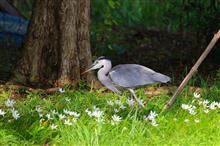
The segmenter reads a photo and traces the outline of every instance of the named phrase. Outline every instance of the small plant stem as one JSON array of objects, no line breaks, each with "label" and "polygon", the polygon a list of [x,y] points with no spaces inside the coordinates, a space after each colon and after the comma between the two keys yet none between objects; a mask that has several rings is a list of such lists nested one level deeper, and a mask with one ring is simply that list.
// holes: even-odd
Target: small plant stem
[{"label": "small plant stem", "polygon": [[190,71],[186,76],[175,92],[168,102],[165,105],[163,109],[163,111],[170,108],[173,104],[175,101],[177,97],[181,92],[187,83],[191,78],[196,71],[197,73],[197,70],[200,65],[204,60],[215,45],[218,40],[220,37],[220,28],[219,31],[215,34],[213,38],[205,50],[199,58],[195,64],[191,69]]}]

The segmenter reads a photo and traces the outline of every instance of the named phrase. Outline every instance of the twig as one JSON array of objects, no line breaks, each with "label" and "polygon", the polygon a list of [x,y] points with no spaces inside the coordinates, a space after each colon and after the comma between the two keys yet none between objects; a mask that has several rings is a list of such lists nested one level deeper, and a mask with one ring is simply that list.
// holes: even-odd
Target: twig
[{"label": "twig", "polygon": [[215,34],[213,38],[205,50],[199,58],[195,64],[191,69],[190,71],[179,86],[171,98],[165,105],[163,111],[171,107],[175,101],[177,97],[181,92],[187,83],[191,78],[193,75],[197,70],[200,65],[207,56],[214,46],[220,37],[220,28],[219,31]]}]

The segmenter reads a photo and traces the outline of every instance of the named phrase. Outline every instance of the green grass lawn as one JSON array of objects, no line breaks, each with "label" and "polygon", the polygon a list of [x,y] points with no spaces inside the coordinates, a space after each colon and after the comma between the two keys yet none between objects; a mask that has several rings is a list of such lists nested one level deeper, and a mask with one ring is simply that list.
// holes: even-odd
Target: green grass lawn
[{"label": "green grass lawn", "polygon": [[[129,94],[127,93],[120,97],[111,93],[101,93],[93,91],[92,92],[66,89],[65,93],[58,93],[42,98],[41,93],[29,93],[24,98],[17,100],[13,103],[4,104],[10,97],[10,91],[0,91],[0,145],[41,145],[47,143],[50,145],[65,146],[82,146],[86,145],[117,146],[138,145],[136,146],[157,145],[175,146],[182,145],[186,146],[191,145],[202,145],[206,146],[213,145],[220,145],[220,104],[212,101],[218,101],[220,93],[220,88],[216,86],[208,87],[201,93],[201,97],[195,98],[192,91],[190,93],[187,87],[172,108],[168,112],[161,113],[164,103],[169,99],[169,95],[162,95],[151,98],[144,94],[144,89],[138,89],[137,94],[146,104],[146,108],[139,108],[136,104],[132,107],[132,102],[127,101]],[[154,121],[149,120],[150,111],[155,111],[158,115],[151,115]],[[205,99],[210,102],[206,104],[204,101]],[[187,104],[185,106],[181,104]],[[3,117],[3,112],[5,112]]]}]

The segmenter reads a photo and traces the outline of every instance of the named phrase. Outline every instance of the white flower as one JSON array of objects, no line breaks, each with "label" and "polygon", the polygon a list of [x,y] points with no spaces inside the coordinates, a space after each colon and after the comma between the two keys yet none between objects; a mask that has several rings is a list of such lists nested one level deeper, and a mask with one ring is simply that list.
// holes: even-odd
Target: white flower
[{"label": "white flower", "polygon": [[69,110],[65,109],[62,111],[66,114],[69,114]]},{"label": "white flower", "polygon": [[91,118],[92,116],[92,112],[90,110],[86,109],[85,111]]},{"label": "white flower", "polygon": [[39,113],[39,117],[44,117],[42,116],[44,115]]},{"label": "white flower", "polygon": [[66,96],[65,101],[70,102],[71,100],[68,96],[67,98]]},{"label": "white flower", "polygon": [[210,111],[207,109],[203,111],[206,113],[208,113]]},{"label": "white flower", "polygon": [[114,106],[114,103],[110,100],[108,100],[107,103],[109,106]]},{"label": "white flower", "polygon": [[120,116],[114,115],[113,114],[112,119],[114,122],[120,122],[122,118]]},{"label": "white flower", "polygon": [[203,101],[199,100],[198,104],[201,105],[203,104]]},{"label": "white flower", "polygon": [[65,114],[76,117],[77,118],[81,117],[80,116],[80,113],[78,113],[74,111],[70,111],[66,109],[63,110]]},{"label": "white flower", "polygon": [[187,123],[189,122],[189,119],[185,119],[184,122]]},{"label": "white flower", "polygon": [[120,116],[114,115],[113,114],[111,124],[113,125],[117,125],[120,121],[121,123],[122,118]]},{"label": "white flower", "polygon": [[127,127],[123,127],[122,132],[126,131],[127,129]]},{"label": "white flower", "polygon": [[57,115],[59,113],[55,110],[53,110],[51,111],[53,115]]},{"label": "white flower", "polygon": [[61,118],[61,120],[65,118],[66,116],[62,114],[59,114],[58,116],[60,120]]},{"label": "white flower", "polygon": [[194,119],[195,124],[196,123],[199,123],[201,121],[198,119]]},{"label": "white flower", "polygon": [[41,107],[37,106],[36,106],[35,110],[39,113],[43,112],[42,111]]},{"label": "white flower", "polygon": [[191,106],[188,110],[191,115],[195,115],[197,112],[194,110],[196,107],[192,105]]},{"label": "white flower", "polygon": [[212,110],[216,109],[215,105],[211,103],[209,106],[210,109]]},{"label": "white flower", "polygon": [[64,124],[67,125],[71,126],[72,125],[73,125],[72,121],[71,123],[69,119],[66,120],[64,120]]},{"label": "white flower", "polygon": [[182,103],[181,108],[187,110],[193,107],[191,106],[193,105],[184,104],[183,105]]},{"label": "white flower", "polygon": [[71,116],[75,116],[73,117],[79,118],[80,117],[80,113],[74,112],[75,111],[70,111],[67,113]]},{"label": "white flower", "polygon": [[220,102],[216,102],[218,103],[217,106],[219,109],[220,107]]},{"label": "white flower", "polygon": [[12,112],[12,116],[16,121],[19,117],[20,119],[20,113],[19,115],[18,111],[13,108],[11,111]]},{"label": "white flower", "polygon": [[93,108],[93,111],[91,111],[87,109],[84,111],[91,117],[95,117],[97,122],[101,123],[102,122],[105,120],[102,118],[104,113],[102,112],[104,111],[102,111],[98,108],[95,106]]},{"label": "white flower", "polygon": [[198,97],[199,99],[201,95],[198,93],[194,92],[194,97],[198,99]]},{"label": "white flower", "polygon": [[1,108],[0,111],[0,116],[3,116],[3,118],[5,114],[6,114]]},{"label": "white flower", "polygon": [[197,111],[196,113],[195,110],[192,108],[191,108],[188,110],[191,115],[196,115]]},{"label": "white flower", "polygon": [[47,119],[49,120],[54,119],[50,116],[52,115],[48,113],[49,114],[46,114]]},{"label": "white flower", "polygon": [[8,99],[5,101],[5,105],[8,107],[13,107],[13,106],[15,103],[16,102],[12,99]]},{"label": "white flower", "polygon": [[217,108],[219,104],[220,103],[213,101],[215,102],[212,102],[209,106],[210,109],[213,110]]},{"label": "white flower", "polygon": [[115,108],[114,107],[114,112],[117,113],[119,112],[119,110]]},{"label": "white flower", "polygon": [[210,102],[208,100],[204,100],[203,103],[203,105],[206,105]]},{"label": "white flower", "polygon": [[134,98],[129,98],[131,99],[127,99],[127,104],[130,106],[134,106],[135,102],[133,99]]},{"label": "white flower", "polygon": [[193,104],[196,100],[192,100],[191,104],[192,103]]},{"label": "white flower", "polygon": [[118,108],[123,109],[127,108],[123,105],[122,105]]},{"label": "white flower", "polygon": [[191,115],[195,115],[197,112],[193,109],[197,108],[193,105],[183,104],[181,106],[182,109],[187,110],[188,110],[188,111]]},{"label": "white flower", "polygon": [[59,88],[59,92],[62,93],[66,92],[65,91],[63,88]]},{"label": "white flower", "polygon": [[158,125],[154,119],[152,122],[151,120],[151,125],[155,127],[159,126]]},{"label": "white flower", "polygon": [[46,120],[44,119],[43,118],[38,121],[41,123],[42,123]]},{"label": "white flower", "polygon": [[58,127],[58,125],[53,124],[49,127],[51,127],[51,129],[57,129]]},{"label": "white flower", "polygon": [[99,118],[102,117],[103,113],[104,112],[100,110],[96,110],[92,112],[92,116],[97,117],[95,118]]},{"label": "white flower", "polygon": [[77,122],[77,118],[73,117],[72,120],[75,124]]},{"label": "white flower", "polygon": [[150,111],[150,113],[147,117],[150,121],[154,121],[158,114],[154,111]]},{"label": "white flower", "polygon": [[118,105],[122,105],[122,102],[119,100],[115,100],[115,104]]}]

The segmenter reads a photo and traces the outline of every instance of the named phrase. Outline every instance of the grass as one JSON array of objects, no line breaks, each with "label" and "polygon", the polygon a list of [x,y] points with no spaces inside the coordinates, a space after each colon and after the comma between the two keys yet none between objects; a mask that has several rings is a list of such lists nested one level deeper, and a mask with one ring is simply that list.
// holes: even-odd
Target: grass
[{"label": "grass", "polygon": [[[62,145],[67,146],[74,145],[98,145],[105,146],[112,145],[117,146],[138,145],[176,145],[220,145],[220,122],[219,108],[211,110],[207,113],[204,112],[204,107],[197,103],[206,99],[210,101],[218,100],[220,92],[220,88],[216,86],[206,87],[199,100],[195,98],[189,87],[187,87],[178,99],[174,106],[167,113],[160,113],[160,112],[169,96],[165,95],[159,95],[149,99],[144,93],[144,89],[139,89],[136,94],[147,103],[146,108],[142,109],[136,106],[129,106],[126,102],[129,95],[126,93],[119,98],[117,95],[110,93],[102,93],[91,91],[93,92],[72,90],[67,90],[63,93],[58,93],[42,98],[41,93],[29,93],[23,98],[15,101],[14,108],[19,112],[21,117],[15,121],[11,115],[10,107],[6,107],[4,102],[10,97],[10,91],[0,91],[0,109],[4,110],[6,113],[4,117],[0,116],[0,145],[41,145],[46,143],[57,146]],[[53,109],[60,114],[64,114],[62,109],[67,109],[81,114],[79,118],[72,116],[65,117],[67,118],[74,124],[70,126],[64,124],[64,120],[59,119],[57,114],[52,114]],[[91,117],[86,113],[86,109],[92,111],[94,105],[102,110],[104,115],[102,116],[103,122],[97,122],[97,118]],[[151,111],[155,111],[159,114],[156,119],[158,126],[152,126],[150,121],[143,118],[144,116],[148,116]],[[192,104],[196,106],[197,115],[191,115],[188,111],[181,108],[181,104]],[[111,124],[113,114],[120,116],[123,119],[115,125]],[[36,107],[40,107],[42,111],[39,112],[43,115],[40,119],[38,112],[36,111]],[[126,108],[124,109],[119,109],[119,100]],[[51,124],[59,125],[57,129],[52,129]],[[49,112],[53,119],[49,120],[46,116]],[[115,105],[111,106],[106,103],[111,100]],[[114,108],[119,110],[119,112],[115,112]],[[197,123],[194,121],[198,119]]]}]

